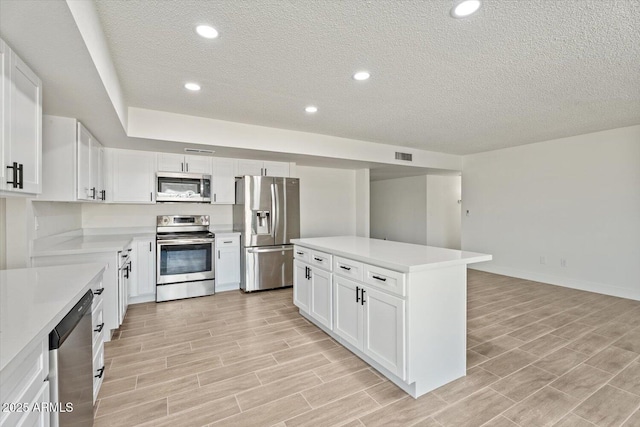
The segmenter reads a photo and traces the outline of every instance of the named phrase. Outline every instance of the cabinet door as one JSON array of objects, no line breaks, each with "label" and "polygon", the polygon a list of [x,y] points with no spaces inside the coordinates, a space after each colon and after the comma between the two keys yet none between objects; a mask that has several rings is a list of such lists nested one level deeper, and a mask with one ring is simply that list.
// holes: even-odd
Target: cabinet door
[{"label": "cabinet door", "polygon": [[91,168],[94,162],[91,150],[92,140],[92,136],[86,128],[82,124],[78,123],[77,126],[77,154],[78,158],[77,169],[77,200],[92,200],[92,173]]},{"label": "cabinet door", "polygon": [[29,406],[30,408],[34,408],[34,404],[38,404],[41,409],[40,411],[34,410],[26,412],[23,416],[15,425],[17,427],[46,427],[50,426],[50,412],[46,410],[42,410],[43,403],[46,402],[48,405],[50,401],[50,385],[49,381],[45,381],[42,385],[38,393]]},{"label": "cabinet door", "polygon": [[113,202],[132,203],[155,203],[154,187],[155,177],[155,153],[127,150],[114,150],[112,162],[113,196]]},{"label": "cabinet door", "polygon": [[9,169],[5,167],[10,164],[5,159],[5,146],[9,143],[8,118],[9,99],[8,94],[8,89],[10,84],[9,75],[9,59],[8,48],[4,42],[0,38],[0,190],[4,190],[6,187],[7,175],[10,181],[12,177]]},{"label": "cabinet door", "polygon": [[240,283],[240,251],[239,246],[233,246],[231,247],[222,247],[217,249],[216,274],[216,286],[223,286],[229,284]]},{"label": "cabinet door", "polygon": [[405,301],[401,299],[376,290],[366,286],[362,295],[364,302],[364,332],[363,351],[383,366],[400,378],[405,379]]},{"label": "cabinet door", "polygon": [[347,342],[359,349],[362,349],[363,343],[363,311],[361,303],[359,301],[359,290],[362,286],[348,279],[336,275],[334,278],[334,314],[335,314],[333,331]]},{"label": "cabinet door", "polygon": [[211,158],[204,156],[195,156],[191,155],[189,156],[185,156],[185,166],[186,172],[194,173],[211,174]]},{"label": "cabinet door", "polygon": [[135,245],[133,260],[135,264],[133,267],[134,271],[129,292],[129,296],[134,296],[154,294],[156,285],[155,268],[155,241],[150,239],[137,241]]},{"label": "cabinet door", "polygon": [[224,158],[214,158],[213,160],[211,189],[212,197],[212,204],[235,204],[235,176],[236,160]]},{"label": "cabinet door", "polygon": [[299,307],[301,311],[308,313],[310,312],[309,308],[311,285],[310,280],[307,276],[307,268],[309,268],[308,264],[303,263],[297,260],[294,260],[294,300],[294,304]]},{"label": "cabinet door", "polygon": [[158,171],[169,172],[186,172],[185,156],[178,154],[162,153],[158,153],[157,156],[158,167]]},{"label": "cabinet door", "polygon": [[6,168],[15,162],[22,167],[22,189],[15,188],[11,185],[6,185],[5,189],[13,192],[30,193],[37,194],[41,192],[42,166],[42,82],[14,52],[6,48],[6,52],[9,57],[9,86],[4,88],[8,93],[8,102],[3,132],[5,132],[4,143],[4,163],[2,167],[5,171],[6,179],[11,181],[13,176],[11,170]]},{"label": "cabinet door", "polygon": [[91,159],[90,169],[91,177],[91,192],[92,200],[99,201],[102,196],[101,191],[103,188],[103,180],[101,175],[102,171],[101,165],[102,161],[102,146],[92,135],[91,142],[91,149],[90,153]]},{"label": "cabinet door", "polygon": [[237,164],[238,172],[239,176],[247,175],[252,176],[259,176],[263,175],[264,166],[262,161],[251,160],[243,159],[239,159]]},{"label": "cabinet door", "polygon": [[281,177],[290,177],[289,163],[285,162],[272,162],[264,161],[264,170],[263,174],[266,176]]},{"label": "cabinet door", "polygon": [[310,306],[310,315],[327,328],[331,330],[333,325],[332,276],[330,272],[317,268],[312,268],[311,275]]}]

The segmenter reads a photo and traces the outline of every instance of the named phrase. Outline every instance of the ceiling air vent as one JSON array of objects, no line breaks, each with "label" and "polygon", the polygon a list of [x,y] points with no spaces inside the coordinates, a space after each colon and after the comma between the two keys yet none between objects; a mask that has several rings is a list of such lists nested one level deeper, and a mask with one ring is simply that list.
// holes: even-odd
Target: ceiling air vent
[{"label": "ceiling air vent", "polygon": [[216,151],[211,150],[201,149],[190,148],[186,148],[183,150],[187,153],[209,154],[212,154]]},{"label": "ceiling air vent", "polygon": [[408,161],[412,161],[412,154],[408,153],[396,152],[395,155],[395,159],[398,160]]}]

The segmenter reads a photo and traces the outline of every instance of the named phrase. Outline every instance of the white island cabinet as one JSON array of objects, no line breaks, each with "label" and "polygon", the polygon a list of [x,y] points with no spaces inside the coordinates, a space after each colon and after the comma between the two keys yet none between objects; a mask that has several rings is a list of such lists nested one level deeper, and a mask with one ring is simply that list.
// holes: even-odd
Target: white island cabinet
[{"label": "white island cabinet", "polygon": [[300,313],[415,398],[465,375],[466,369],[466,272],[467,264],[492,260],[491,255],[351,236],[293,239],[295,263],[294,276],[294,304],[299,307]]}]

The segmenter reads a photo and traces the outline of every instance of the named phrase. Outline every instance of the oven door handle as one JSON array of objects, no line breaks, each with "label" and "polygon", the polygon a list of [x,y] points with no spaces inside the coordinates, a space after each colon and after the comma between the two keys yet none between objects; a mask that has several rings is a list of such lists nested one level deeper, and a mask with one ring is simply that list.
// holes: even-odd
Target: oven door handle
[{"label": "oven door handle", "polygon": [[293,250],[293,246],[284,246],[280,247],[258,248],[252,249],[248,249],[247,252],[250,253],[263,253],[274,252],[287,251],[291,251]]},{"label": "oven door handle", "polygon": [[206,239],[189,239],[167,240],[162,240],[157,242],[158,246],[169,245],[181,245],[185,244],[206,243],[214,243],[215,239],[213,238],[208,238]]}]

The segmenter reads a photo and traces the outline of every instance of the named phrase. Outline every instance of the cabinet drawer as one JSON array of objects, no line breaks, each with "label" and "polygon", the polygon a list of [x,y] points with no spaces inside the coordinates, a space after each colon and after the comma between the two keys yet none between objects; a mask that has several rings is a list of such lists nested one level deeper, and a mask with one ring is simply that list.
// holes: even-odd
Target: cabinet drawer
[{"label": "cabinet drawer", "polygon": [[363,264],[359,262],[344,258],[334,256],[333,269],[334,273],[345,277],[360,281],[363,281]]},{"label": "cabinet drawer", "polygon": [[363,264],[363,281],[368,284],[382,290],[401,296],[406,296],[405,275],[402,273],[366,264]]},{"label": "cabinet drawer", "polygon": [[301,261],[309,263],[310,261],[311,250],[308,249],[303,247],[298,246],[294,246],[294,258]]},{"label": "cabinet drawer", "polygon": [[328,271],[332,271],[332,255],[323,252],[312,250],[310,253],[310,264],[324,269]]},{"label": "cabinet drawer", "polygon": [[102,302],[104,293],[104,289],[103,282],[101,281],[92,286],[92,291],[94,295],[94,297],[92,303],[92,313],[98,305]]},{"label": "cabinet drawer", "polygon": [[93,403],[95,404],[100,388],[104,378],[104,370],[105,366],[104,359],[104,345],[101,343],[97,351],[94,351],[93,362]]},{"label": "cabinet drawer", "polygon": [[92,320],[93,338],[93,342],[94,350],[97,345],[101,344],[104,340],[104,328],[103,307],[103,303],[101,300],[98,305],[92,309]]},{"label": "cabinet drawer", "polygon": [[239,237],[226,237],[228,238],[217,237],[216,240],[216,246],[219,247],[228,247],[239,246]]}]

